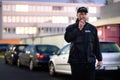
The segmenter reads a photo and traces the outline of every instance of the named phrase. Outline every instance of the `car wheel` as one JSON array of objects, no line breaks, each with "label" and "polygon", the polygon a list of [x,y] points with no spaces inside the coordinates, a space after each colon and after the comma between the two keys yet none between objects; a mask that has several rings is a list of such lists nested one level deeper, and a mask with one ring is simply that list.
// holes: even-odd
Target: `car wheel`
[{"label": "car wheel", "polygon": [[5,60],[5,64],[8,64],[8,62],[6,58],[3,60]]},{"label": "car wheel", "polygon": [[17,62],[17,66],[20,67],[21,66],[20,61],[18,58]]},{"label": "car wheel", "polygon": [[53,64],[54,63],[50,63],[49,68],[49,72],[50,76],[54,76],[55,74],[55,68]]},{"label": "car wheel", "polygon": [[13,59],[11,63],[13,65],[15,65],[15,61]]},{"label": "car wheel", "polygon": [[33,65],[33,61],[31,60],[29,64],[29,70],[32,71],[33,71],[34,67]]}]

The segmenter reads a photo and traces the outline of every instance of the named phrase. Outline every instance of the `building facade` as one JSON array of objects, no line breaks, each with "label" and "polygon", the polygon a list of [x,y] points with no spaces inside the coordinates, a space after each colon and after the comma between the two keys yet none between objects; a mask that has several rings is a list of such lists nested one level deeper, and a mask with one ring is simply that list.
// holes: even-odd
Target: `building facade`
[{"label": "building facade", "polygon": [[30,37],[41,36],[50,35],[59,34],[63,34],[65,31],[66,26],[70,24],[75,22],[76,18],[76,11],[78,7],[83,6],[87,7],[89,12],[88,17],[88,22],[93,22],[98,20],[99,18],[100,20],[100,7],[104,5],[102,4],[84,3],[66,3],[44,2],[32,1],[26,0],[28,1],[18,0],[2,0],[0,4],[0,39],[18,39]]},{"label": "building facade", "polygon": [[120,7],[120,2],[116,2],[105,6],[102,6],[100,12],[101,10],[101,19],[111,18],[118,17],[120,16],[120,9],[119,11]]}]

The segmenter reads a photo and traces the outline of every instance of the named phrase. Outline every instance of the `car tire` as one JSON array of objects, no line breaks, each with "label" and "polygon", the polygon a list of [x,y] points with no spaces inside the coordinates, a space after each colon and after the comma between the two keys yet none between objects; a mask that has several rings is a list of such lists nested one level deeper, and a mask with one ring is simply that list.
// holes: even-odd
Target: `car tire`
[{"label": "car tire", "polygon": [[33,62],[31,59],[29,65],[29,70],[32,71],[33,71],[34,67]]},{"label": "car tire", "polygon": [[53,63],[50,63],[49,68],[49,72],[50,76],[55,76],[56,72],[55,74],[55,68]]},{"label": "car tire", "polygon": [[5,60],[5,64],[8,64],[8,62],[6,58],[3,60]]},{"label": "car tire", "polygon": [[17,63],[17,67],[21,67],[20,60],[18,58]]}]

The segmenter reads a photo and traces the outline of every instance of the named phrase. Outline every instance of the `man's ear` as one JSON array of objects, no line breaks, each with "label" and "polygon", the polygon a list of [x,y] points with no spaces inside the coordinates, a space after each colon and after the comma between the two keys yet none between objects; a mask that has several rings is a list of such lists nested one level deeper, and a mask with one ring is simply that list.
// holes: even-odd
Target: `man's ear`
[{"label": "man's ear", "polygon": [[76,17],[78,17],[78,13],[77,12]]}]

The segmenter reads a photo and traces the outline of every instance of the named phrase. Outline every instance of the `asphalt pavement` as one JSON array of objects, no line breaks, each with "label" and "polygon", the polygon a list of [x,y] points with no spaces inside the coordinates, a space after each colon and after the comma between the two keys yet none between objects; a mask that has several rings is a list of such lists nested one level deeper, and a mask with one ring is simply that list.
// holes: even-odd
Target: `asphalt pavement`
[{"label": "asphalt pavement", "polygon": [[4,63],[4,59],[2,58],[0,58],[0,80],[70,80],[70,77],[66,75],[57,76],[55,77],[51,77],[48,72],[48,70],[37,70],[32,72],[31,73],[27,67],[18,68],[17,66],[14,66],[10,64],[6,64]]},{"label": "asphalt pavement", "polygon": [[[17,66],[9,64],[5,64],[4,59],[5,58],[0,58],[0,80],[71,80],[71,76],[69,75],[61,75],[61,74],[54,77],[51,77],[49,74],[48,70],[36,70],[31,72],[27,67],[18,68]],[[120,75],[120,71],[116,72],[111,71],[109,72],[100,74],[102,73],[100,72],[98,72],[96,78],[97,76],[96,80],[120,80],[120,76],[118,75]]]}]

